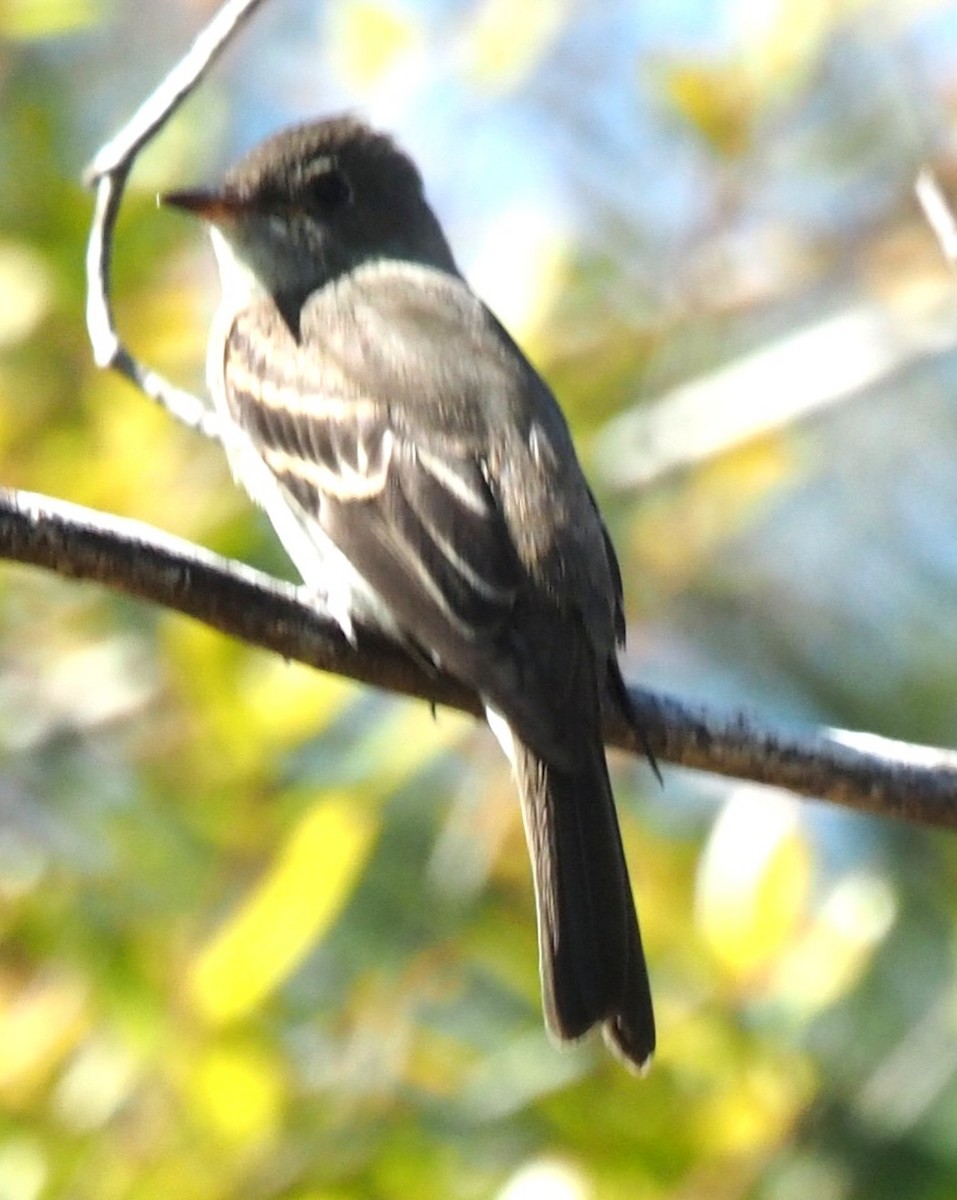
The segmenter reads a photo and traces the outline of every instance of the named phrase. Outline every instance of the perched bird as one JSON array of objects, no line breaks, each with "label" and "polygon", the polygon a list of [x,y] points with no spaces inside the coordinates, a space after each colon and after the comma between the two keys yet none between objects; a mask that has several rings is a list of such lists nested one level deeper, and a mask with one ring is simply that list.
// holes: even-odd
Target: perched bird
[{"label": "perched bird", "polygon": [[222,301],[210,335],[208,374],[234,476],[265,510],[308,587],[323,597],[348,638],[355,622],[373,622],[469,685],[480,695],[517,778],[535,885],[544,1012],[548,1029],[558,1041],[575,1040],[598,1024],[611,1048],[635,1068],[647,1063],[656,1042],[649,984],[603,746],[600,715],[604,696],[632,715],[615,653],[624,636],[621,577],[613,548],[578,462],[565,420],[552,394],[498,321],[467,287],[425,196],[418,169],[389,137],[350,116],[299,125],[267,139],[233,167],[216,189],[173,192],[163,200],[209,221],[221,275]]}]

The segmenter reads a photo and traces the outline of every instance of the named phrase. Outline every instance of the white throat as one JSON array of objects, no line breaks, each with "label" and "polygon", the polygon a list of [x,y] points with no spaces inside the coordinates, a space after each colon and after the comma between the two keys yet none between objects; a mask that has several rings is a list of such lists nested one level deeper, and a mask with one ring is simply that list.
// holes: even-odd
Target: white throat
[{"label": "white throat", "polygon": [[226,236],[215,226],[210,226],[210,235],[219,271],[224,307],[236,312],[246,307],[252,302],[263,298],[268,294],[256,274],[238,254]]}]

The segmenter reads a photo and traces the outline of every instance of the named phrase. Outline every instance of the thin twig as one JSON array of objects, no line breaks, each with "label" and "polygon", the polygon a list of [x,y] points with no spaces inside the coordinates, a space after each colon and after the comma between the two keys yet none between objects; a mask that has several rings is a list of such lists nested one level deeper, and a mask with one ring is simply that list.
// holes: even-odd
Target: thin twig
[{"label": "thin twig", "polygon": [[[320,599],[296,587],[138,523],[30,493],[0,490],[0,557],[44,567],[66,576],[96,581],[116,591],[193,616],[227,634],[295,660],[375,686],[478,714],[482,711],[476,695],[449,676],[427,668],[401,646],[374,631],[358,627],[356,645],[349,645]],[[827,799],[851,808],[935,826],[957,828],[957,754],[838,730],[794,732],[771,728],[752,715],[715,713],[701,706],[632,686],[629,691],[650,749],[662,761],[785,788],[799,794]],[[641,755],[644,748],[632,727],[610,713],[605,724],[608,743]]]},{"label": "thin twig", "polygon": [[110,295],[110,273],[114,226],[128,177],[138,152],[164,124],[213,65],[229,41],[252,14],[263,0],[227,0],[183,57],[114,137],[102,146],[84,173],[85,183],[96,188],[96,201],[86,257],[87,283],[87,323],[96,365],[116,370],[183,423],[210,438],[220,439],[219,423],[213,410],[199,398],[181,389],[141,363],[124,346],[116,330]]}]

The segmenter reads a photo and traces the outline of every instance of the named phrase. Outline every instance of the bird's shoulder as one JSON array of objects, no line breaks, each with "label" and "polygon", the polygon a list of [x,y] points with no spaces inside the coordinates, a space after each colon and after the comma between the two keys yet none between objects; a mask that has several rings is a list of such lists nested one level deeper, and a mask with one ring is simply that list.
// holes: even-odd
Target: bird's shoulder
[{"label": "bird's shoulder", "polygon": [[335,364],[365,396],[383,407],[396,431],[418,441],[434,439],[486,446],[502,429],[525,433],[532,415],[528,382],[535,372],[486,307],[459,276],[413,263],[381,260],[360,266],[312,295],[301,313],[301,345],[307,357]]}]

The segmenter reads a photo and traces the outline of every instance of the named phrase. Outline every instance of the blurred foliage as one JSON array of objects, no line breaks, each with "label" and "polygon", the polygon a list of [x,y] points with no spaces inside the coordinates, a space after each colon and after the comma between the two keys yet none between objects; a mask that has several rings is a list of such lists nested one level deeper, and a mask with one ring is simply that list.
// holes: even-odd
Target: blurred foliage
[{"label": "blurred foliage", "polygon": [[[950,1196],[955,1173],[957,857],[951,839],[668,768],[660,792],[643,764],[617,761],[616,785],[657,1000],[661,1050],[647,1079],[632,1079],[595,1044],[559,1054],[541,1030],[532,888],[509,771],[485,732],[463,717],[377,695],[240,646],[196,625],[78,584],[8,565],[0,598],[0,1200],[412,1197],[589,1200],[624,1196],[780,1200]],[[123,334],[146,360],[198,388],[214,282],[198,233],[152,204],[155,187],[209,177],[236,149],[282,121],[353,104],[394,129],[413,147],[468,273],[529,347],[560,395],[620,549],[632,622],[628,674],[717,703],[952,746],[957,719],[955,581],[957,311],[951,282],[908,196],[915,163],[931,155],[949,179],[957,13],[940,3],[548,3],[273,0],[138,168],[118,231],[116,301]],[[130,515],[280,573],[290,571],[266,525],[232,484],[220,454],[92,366],[83,325],[83,244],[91,204],[77,182],[82,165],[177,55],[214,6],[195,0],[152,6],[79,0],[0,0],[0,465],[3,481]]]}]

